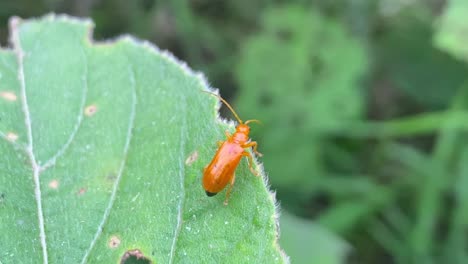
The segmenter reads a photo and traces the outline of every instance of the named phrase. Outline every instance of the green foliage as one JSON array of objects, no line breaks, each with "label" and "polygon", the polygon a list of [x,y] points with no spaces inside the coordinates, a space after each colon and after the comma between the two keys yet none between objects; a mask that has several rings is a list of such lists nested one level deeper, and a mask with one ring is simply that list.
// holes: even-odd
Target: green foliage
[{"label": "green foliage", "polygon": [[[317,224],[353,238],[358,251],[370,253],[365,262],[372,262],[374,251],[387,250],[398,263],[420,262],[461,261],[465,258],[460,247],[449,247],[454,243],[462,241],[455,233],[466,227],[460,225],[464,209],[458,208],[452,212],[457,215],[456,231],[450,231],[450,239],[442,242],[434,241],[438,226],[450,220],[442,216],[447,209],[443,201],[444,194],[450,189],[454,163],[451,159],[459,157],[458,129],[466,129],[466,113],[464,109],[467,69],[466,65],[432,47],[430,27],[425,19],[415,22],[410,9],[395,15],[396,22],[374,42],[374,64],[379,74],[383,73],[392,87],[409,105],[383,115],[395,116],[416,108],[410,103],[416,102],[430,110],[453,106],[449,112],[429,113],[381,122],[364,121],[365,92],[360,88],[367,83],[361,81],[366,71],[367,59],[361,43],[347,33],[345,27],[314,11],[291,5],[266,10],[262,19],[261,34],[251,38],[243,47],[237,75],[240,87],[236,105],[244,118],[258,118],[266,124],[253,130],[263,152],[276,154],[264,157],[266,166],[271,169],[270,178],[287,207],[303,215],[301,204],[312,196],[312,210],[319,212]],[[434,132],[442,130],[432,155],[388,141],[388,137],[403,136],[415,136]],[[366,247],[369,238],[354,235],[361,232],[360,225],[366,225],[367,236],[378,242],[378,246]],[[376,145],[352,137],[380,137]],[[379,86],[375,93],[386,104],[385,92]],[[417,15],[428,20],[425,12],[416,11]],[[293,257],[301,255],[290,249]]]},{"label": "green foliage", "polygon": [[154,263],[246,263],[257,261],[264,263],[286,263],[277,243],[274,202],[261,177],[253,177],[245,163],[240,166],[229,206],[223,206],[224,193],[209,199],[200,184],[201,170],[213,156],[217,140],[222,139],[224,130],[233,128],[216,120],[216,99],[200,91],[208,89],[204,79],[167,54],[127,36],[111,43],[94,43],[89,39],[91,22],[67,17],[48,16],[37,20],[22,21],[16,18],[11,20],[12,48],[0,50],[0,220],[0,263],[116,263],[128,252],[138,252]]},{"label": "green foliage", "polygon": [[325,169],[323,147],[328,143],[326,133],[331,130],[344,130],[348,122],[363,118],[364,96],[357,84],[366,67],[364,51],[359,45],[358,41],[350,37],[339,23],[329,20],[310,10],[294,6],[283,8],[267,10],[263,17],[263,33],[249,40],[244,47],[240,63],[237,69],[241,89],[238,96],[238,107],[244,118],[259,118],[265,126],[256,127],[254,135],[260,139],[261,149],[267,153],[276,153],[275,156],[265,155],[265,165],[271,168],[270,178],[276,186],[289,188],[299,193],[309,192],[317,187],[317,182],[328,173]]},{"label": "green foliage", "polygon": [[299,264],[333,264],[344,263],[349,250],[349,245],[334,234],[313,222],[304,220],[294,216],[286,212],[282,212],[280,224],[283,235],[282,235],[280,240],[281,244],[288,253],[291,254],[291,262]]},{"label": "green foliage", "polygon": [[437,24],[437,30],[434,39],[436,46],[452,54],[456,57],[462,60],[468,61],[468,48],[466,44],[468,41],[468,37],[466,33],[468,30],[468,22],[465,15],[468,13],[468,2],[463,0],[450,0],[443,14]]},{"label": "green foliage", "polygon": [[[465,81],[468,70],[466,64],[457,61],[451,57],[432,46],[430,26],[422,23],[400,23],[382,37],[380,47],[382,56],[381,58],[383,67],[387,70],[398,89],[416,102],[431,109],[439,109],[447,106],[459,87]],[[409,20],[403,18],[404,22]]]},{"label": "green foliage", "polygon": [[[465,235],[468,229],[467,178],[468,81],[467,48],[467,0],[408,1],[398,0],[337,0],[331,1],[297,0],[286,1],[272,0],[251,1],[243,0],[212,1],[98,0],[76,1],[50,0],[18,0],[0,2],[0,43],[6,45],[7,31],[2,25],[14,14],[24,17],[38,16],[50,11],[93,17],[97,25],[95,37],[99,39],[113,37],[121,33],[129,33],[154,42],[160,47],[169,49],[193,67],[206,73],[210,80],[235,107],[243,119],[258,118],[265,124],[252,124],[252,138],[258,142],[272,186],[277,192],[282,207],[306,219],[283,214],[280,239],[293,262],[322,263],[325,257],[337,263],[381,263],[386,259],[390,263],[466,263],[468,243]],[[199,160],[192,165],[200,170],[212,156],[216,140],[223,138],[223,128],[201,122],[201,133],[191,133],[200,143]],[[10,103],[0,106],[0,126],[7,137],[13,137],[8,131],[18,131],[17,145],[27,144],[24,126],[22,109]],[[1,88],[18,82],[15,74],[5,74],[9,69],[16,70],[16,57],[10,52],[0,51]],[[72,92],[66,96],[62,93],[56,100],[68,106],[49,122],[71,130],[74,123],[60,121],[78,108]],[[232,199],[256,198],[253,184],[261,184],[247,174],[238,178]],[[53,138],[36,132],[34,142],[61,145],[68,135],[49,130]],[[211,100],[202,107],[195,103],[189,105],[191,116],[211,108],[208,121],[213,119],[212,100],[202,96],[194,101]],[[205,239],[230,248],[235,246],[220,243],[224,235],[236,229],[222,213],[219,217],[229,223],[218,236]],[[6,144],[12,154],[7,165],[28,162],[28,158]],[[124,45],[119,42],[108,46],[87,43],[87,49],[108,52]],[[83,63],[71,61],[78,66],[55,70],[59,77],[64,71],[81,72]],[[222,195],[211,201],[210,212],[218,216]],[[14,198],[22,205],[31,201],[31,191]],[[31,182],[15,178],[15,187],[32,189]],[[122,151],[122,143],[115,145],[103,139],[108,146],[107,151]],[[120,73],[109,79],[121,78],[114,86],[124,85],[127,75]],[[107,121],[121,125],[121,111]],[[0,209],[11,201],[6,194],[0,197]],[[156,119],[161,112],[152,104],[148,109]],[[137,163],[146,169],[156,157]],[[24,167],[14,169],[17,175],[29,174]],[[167,157],[155,147],[150,154]],[[193,187],[196,192],[201,192],[198,179]],[[12,188],[11,182],[5,187],[0,181],[0,190]],[[246,220],[241,230],[255,224]],[[119,61],[111,51],[109,62]],[[47,128],[49,123],[44,121],[35,126]],[[98,219],[102,212],[88,212]],[[19,213],[35,212],[21,207]],[[205,198],[201,193],[198,203],[204,204]],[[31,230],[21,229],[26,238]],[[43,62],[38,70],[48,70]],[[112,130],[118,136],[126,131]],[[153,215],[154,198],[149,206]],[[51,80],[51,92],[57,84]],[[155,133],[151,132],[145,138],[153,138]],[[204,243],[190,240],[190,245]],[[61,181],[58,190],[67,186]],[[46,107],[37,113],[48,113]],[[47,107],[60,107],[49,102]],[[125,200],[116,199],[115,206]],[[44,191],[49,188],[45,179]],[[39,234],[36,229],[30,236]],[[201,238],[191,233],[193,239]],[[247,170],[243,162],[241,170]],[[134,255],[128,261],[137,260]]]}]

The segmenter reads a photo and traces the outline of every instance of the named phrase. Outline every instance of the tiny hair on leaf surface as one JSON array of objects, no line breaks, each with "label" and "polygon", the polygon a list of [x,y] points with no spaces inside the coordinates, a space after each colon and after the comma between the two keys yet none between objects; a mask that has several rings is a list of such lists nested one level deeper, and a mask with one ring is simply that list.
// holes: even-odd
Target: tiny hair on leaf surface
[{"label": "tiny hair on leaf surface", "polygon": [[207,197],[201,183],[202,170],[216,151],[216,142],[224,138],[224,130],[234,130],[234,125],[220,120],[218,114],[219,101],[200,91],[212,91],[202,75],[194,72],[167,52],[158,49],[150,43],[125,36],[109,42],[95,42],[91,39],[93,23],[89,20],[51,14],[40,18],[23,20],[15,17],[10,19],[10,47],[0,48],[0,218],[0,259],[1,263],[118,263],[132,252],[153,263],[288,263],[288,259],[278,244],[277,213],[274,195],[269,192],[263,172],[261,177],[252,176],[247,163],[242,160],[238,168],[236,183],[228,206],[223,206],[223,196]]}]

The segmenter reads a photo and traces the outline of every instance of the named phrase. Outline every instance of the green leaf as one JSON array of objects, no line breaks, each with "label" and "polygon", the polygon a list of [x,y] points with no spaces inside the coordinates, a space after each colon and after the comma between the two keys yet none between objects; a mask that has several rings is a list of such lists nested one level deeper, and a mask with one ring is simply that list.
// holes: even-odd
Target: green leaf
[{"label": "green leaf", "polygon": [[[426,24],[414,19],[409,19],[401,18],[402,22],[384,34],[378,44],[378,51],[380,63],[388,73],[392,83],[406,96],[412,99],[411,100],[432,110],[437,110],[444,109],[449,105],[457,90],[465,81],[468,69],[464,63],[455,59],[433,46],[432,41],[432,28]],[[400,107],[394,110],[398,112],[405,108]],[[403,115],[403,112],[396,114]]]},{"label": "green leaf", "polygon": [[321,226],[310,221],[304,220],[287,213],[283,212],[280,219],[282,236],[281,234],[281,243],[291,259],[293,263],[299,264],[303,263],[306,264],[331,264],[346,263],[345,261],[350,248],[348,244],[336,235]]},{"label": "green leaf", "polygon": [[449,0],[446,8],[436,25],[437,30],[434,38],[434,42],[437,47],[450,53],[456,57],[463,60],[468,61],[468,48],[466,44],[468,42],[468,38],[466,33],[468,30],[468,22],[466,18],[466,15],[468,11],[468,2],[464,0]]},{"label": "green leaf", "polygon": [[0,231],[0,263],[116,263],[128,252],[142,254],[154,263],[285,263],[287,259],[278,246],[274,200],[261,177],[253,177],[243,160],[237,171],[237,180],[228,206],[223,206],[224,192],[212,198],[207,197],[201,185],[201,170],[211,159],[216,149],[216,141],[224,139],[223,131],[234,126],[218,121],[216,108],[220,105],[215,98],[200,91],[209,89],[203,77],[193,72],[166,52],[159,51],[148,43],[125,37],[112,42],[94,43],[90,39],[92,25],[90,21],[52,15],[35,20],[12,19],[10,24],[12,48],[0,50]]}]

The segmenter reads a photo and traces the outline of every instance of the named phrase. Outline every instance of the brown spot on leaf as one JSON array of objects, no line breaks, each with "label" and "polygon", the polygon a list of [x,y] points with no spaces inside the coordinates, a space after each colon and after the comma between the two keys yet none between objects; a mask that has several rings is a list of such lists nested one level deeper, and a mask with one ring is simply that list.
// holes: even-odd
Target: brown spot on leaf
[{"label": "brown spot on leaf", "polygon": [[59,184],[58,180],[54,180],[56,179],[52,180],[53,181],[49,182],[48,186],[52,189],[57,189],[59,185]]},{"label": "brown spot on leaf", "polygon": [[134,250],[129,250],[125,252],[121,259],[120,264],[124,264],[128,262],[131,263],[154,263],[146,257],[144,255],[139,249],[132,249]]},{"label": "brown spot on leaf", "polygon": [[93,104],[88,106],[87,106],[84,111],[84,114],[87,116],[93,116],[97,111],[97,106]]},{"label": "brown spot on leaf", "polygon": [[120,244],[121,242],[120,238],[114,235],[112,236],[111,236],[108,242],[108,244],[109,248],[113,249],[117,248]]},{"label": "brown spot on leaf", "polygon": [[87,189],[85,188],[80,188],[82,189],[78,190],[77,195],[80,196],[84,194],[85,192],[86,194]]},{"label": "brown spot on leaf", "polygon": [[193,164],[198,158],[198,151],[195,150],[195,151],[190,154],[187,159],[186,158],[185,164],[189,166]]},{"label": "brown spot on leaf", "polygon": [[15,93],[10,91],[3,91],[1,92],[0,93],[0,97],[8,101],[13,102],[11,101],[16,101],[17,99],[17,97]]},{"label": "brown spot on leaf", "polygon": [[8,132],[6,136],[9,141],[11,142],[15,142],[18,138],[18,134],[12,132]]}]

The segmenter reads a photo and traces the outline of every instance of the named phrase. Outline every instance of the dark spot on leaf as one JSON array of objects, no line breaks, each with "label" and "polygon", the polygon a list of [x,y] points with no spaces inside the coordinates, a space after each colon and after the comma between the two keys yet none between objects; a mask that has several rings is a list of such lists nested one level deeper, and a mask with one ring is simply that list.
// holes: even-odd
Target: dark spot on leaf
[{"label": "dark spot on leaf", "polygon": [[122,256],[120,264],[143,264],[154,263],[146,257],[144,255],[139,249],[132,249],[134,250],[129,250]]},{"label": "dark spot on leaf", "polygon": [[5,194],[4,193],[0,193],[0,204],[4,202],[5,200]]},{"label": "dark spot on leaf", "polygon": [[110,173],[109,175],[108,173],[107,180],[108,180],[112,182],[114,182],[117,178],[117,177],[115,173]]},{"label": "dark spot on leaf", "polygon": [[121,242],[120,238],[114,235],[112,236],[111,236],[108,242],[108,247],[112,249],[113,249],[117,248],[120,244]]},{"label": "dark spot on leaf", "polygon": [[97,106],[93,104],[94,105],[90,105],[85,108],[84,113],[87,116],[93,116],[97,111]]}]

